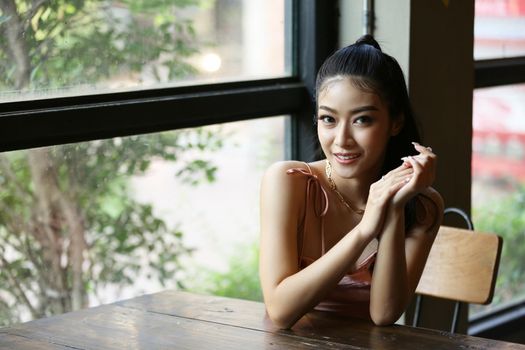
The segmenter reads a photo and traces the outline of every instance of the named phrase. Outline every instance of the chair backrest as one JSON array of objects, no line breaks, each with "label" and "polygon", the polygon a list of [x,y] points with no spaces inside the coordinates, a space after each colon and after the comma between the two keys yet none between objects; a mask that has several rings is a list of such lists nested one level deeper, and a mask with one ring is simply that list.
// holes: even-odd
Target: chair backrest
[{"label": "chair backrest", "polygon": [[446,226],[441,226],[432,247],[419,283],[415,293],[470,303],[487,304],[492,300],[502,247],[502,238],[497,235]]}]

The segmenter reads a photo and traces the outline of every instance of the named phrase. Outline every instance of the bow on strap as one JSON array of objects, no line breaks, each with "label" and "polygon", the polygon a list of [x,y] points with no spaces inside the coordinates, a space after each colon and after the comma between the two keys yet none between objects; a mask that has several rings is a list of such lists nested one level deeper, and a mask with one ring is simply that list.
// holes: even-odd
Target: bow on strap
[{"label": "bow on strap", "polygon": [[317,175],[313,174],[310,169],[306,170],[301,168],[295,168],[287,170],[287,174],[291,174],[291,175],[299,173],[305,175],[307,178],[306,197],[307,202],[311,198],[310,195],[313,194],[315,199],[314,202],[314,211],[317,217],[321,217],[325,216],[328,210],[328,196],[326,190],[322,187],[319,179]]}]

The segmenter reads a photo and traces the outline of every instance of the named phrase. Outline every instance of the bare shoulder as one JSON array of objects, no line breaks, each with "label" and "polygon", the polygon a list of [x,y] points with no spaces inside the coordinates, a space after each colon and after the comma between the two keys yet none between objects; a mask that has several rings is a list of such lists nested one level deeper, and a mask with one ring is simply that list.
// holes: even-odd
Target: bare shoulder
[{"label": "bare shoulder", "polygon": [[288,170],[296,168],[301,169],[307,169],[307,165],[304,162],[291,160],[292,161],[279,161],[272,164],[268,167],[265,173],[265,177],[266,175],[267,174],[273,174],[286,173]]},{"label": "bare shoulder", "polygon": [[438,191],[431,187],[429,187],[418,195],[416,203],[416,225],[418,229],[427,232],[437,233],[442,221],[444,208],[444,202],[442,197]]},{"label": "bare shoulder", "polygon": [[289,170],[294,169],[302,169],[306,171],[309,170],[307,166],[304,162],[296,161],[281,161],[272,164],[265,172],[263,178],[262,186],[265,187],[275,185],[284,184],[287,186],[294,184],[304,183],[306,180],[306,176],[290,176],[288,173]]},{"label": "bare shoulder", "polygon": [[[307,174],[310,172],[309,166],[303,162],[295,161],[282,161],[273,164],[267,169],[263,177],[261,185],[261,204],[263,208],[271,207],[271,212],[275,213],[276,208],[288,213],[293,212],[302,215],[304,208],[304,204],[306,189],[308,178]],[[293,169],[297,169],[297,171],[290,174],[289,171]]]},{"label": "bare shoulder", "polygon": [[[308,173],[308,167],[305,163],[296,161],[283,161],[272,164],[266,171],[262,179],[260,196],[261,220],[261,232],[296,232],[298,223],[305,213],[305,199],[308,176],[301,174],[301,170]],[[293,175],[288,172],[292,169],[299,169],[299,172]],[[288,235],[278,235],[283,237]]]}]

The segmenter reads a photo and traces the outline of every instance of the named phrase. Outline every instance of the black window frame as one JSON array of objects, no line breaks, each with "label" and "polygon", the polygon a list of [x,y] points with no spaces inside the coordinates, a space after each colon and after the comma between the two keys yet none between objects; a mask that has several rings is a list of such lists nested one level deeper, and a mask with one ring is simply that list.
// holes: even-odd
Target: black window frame
[{"label": "black window frame", "polygon": [[[475,315],[469,319],[469,325],[468,334],[481,337],[504,340],[515,337],[516,333],[521,335],[523,341],[523,324],[525,324],[525,298],[513,302],[507,305],[502,305],[492,310]],[[525,56],[475,60],[474,65],[474,89],[525,83]]]},{"label": "black window frame", "polygon": [[0,152],[154,132],[287,114],[291,116],[287,131],[287,158],[309,161],[315,158],[315,132],[312,121],[313,111],[313,96],[316,72],[325,57],[336,49],[338,34],[338,0],[286,0],[286,16],[293,21],[289,43],[292,54],[292,73],[291,77],[145,90],[126,92],[0,103]]}]

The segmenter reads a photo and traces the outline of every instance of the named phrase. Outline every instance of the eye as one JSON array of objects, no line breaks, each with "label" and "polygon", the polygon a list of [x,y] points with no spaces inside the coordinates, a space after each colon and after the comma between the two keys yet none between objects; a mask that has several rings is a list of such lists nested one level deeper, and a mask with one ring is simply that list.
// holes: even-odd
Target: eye
[{"label": "eye", "polygon": [[318,120],[325,124],[331,124],[335,123],[335,118],[331,116],[327,115],[322,115],[318,117]]},{"label": "eye", "polygon": [[355,118],[353,122],[354,124],[359,125],[368,125],[372,123],[373,121],[373,119],[369,116],[360,116],[356,118]]}]

